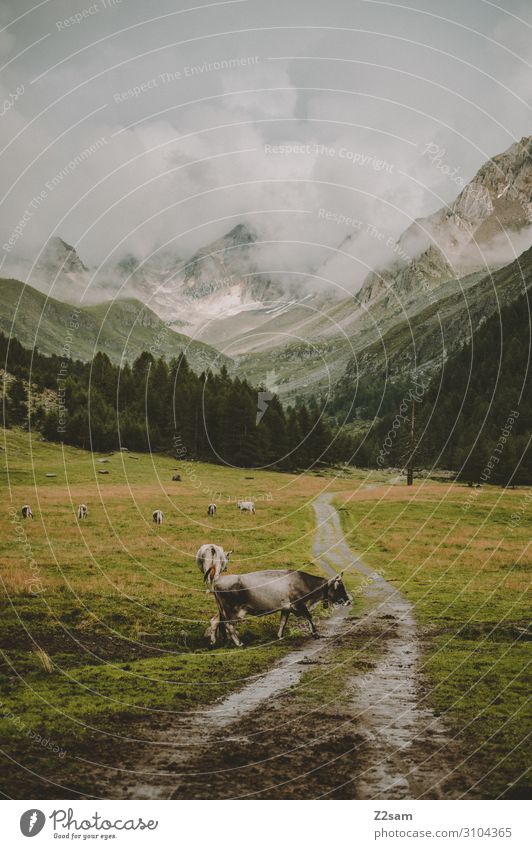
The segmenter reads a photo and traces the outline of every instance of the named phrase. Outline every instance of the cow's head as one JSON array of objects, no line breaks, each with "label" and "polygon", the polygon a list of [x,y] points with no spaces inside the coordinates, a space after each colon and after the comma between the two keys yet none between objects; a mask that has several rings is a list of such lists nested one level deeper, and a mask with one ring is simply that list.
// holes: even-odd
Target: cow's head
[{"label": "cow's head", "polygon": [[353,602],[351,597],[347,592],[343,580],[343,572],[328,580],[328,597],[329,601],[336,605],[349,605]]}]

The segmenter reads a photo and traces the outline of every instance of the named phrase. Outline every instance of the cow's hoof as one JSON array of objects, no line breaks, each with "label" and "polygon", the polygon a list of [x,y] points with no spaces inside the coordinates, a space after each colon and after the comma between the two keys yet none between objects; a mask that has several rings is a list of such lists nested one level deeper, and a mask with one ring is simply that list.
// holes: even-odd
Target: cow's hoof
[{"label": "cow's hoof", "polygon": [[321,639],[321,635],[319,633],[315,632],[311,634],[313,635],[312,636],[315,640],[320,639]]}]

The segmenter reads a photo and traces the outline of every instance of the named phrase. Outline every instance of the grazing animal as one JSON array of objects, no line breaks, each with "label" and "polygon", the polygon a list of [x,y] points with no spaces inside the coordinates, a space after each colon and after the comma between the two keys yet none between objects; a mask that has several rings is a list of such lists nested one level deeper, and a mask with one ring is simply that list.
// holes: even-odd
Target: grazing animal
[{"label": "grazing animal", "polygon": [[208,516],[213,517],[215,516],[217,511],[217,507],[215,503],[210,503],[208,506]]},{"label": "grazing animal", "polygon": [[21,513],[23,518],[25,519],[29,518],[33,518],[33,514],[30,506],[26,504],[21,509]]},{"label": "grazing animal", "polygon": [[86,505],[81,503],[78,507],[77,512],[77,516],[78,520],[80,520],[88,518],[88,509]]},{"label": "grazing animal", "polygon": [[255,514],[255,507],[254,502],[250,501],[238,501],[237,504],[238,509],[242,512],[249,512]]},{"label": "grazing animal", "polygon": [[177,481],[177,482],[181,481],[181,475],[177,474],[174,474],[172,477],[172,481]]},{"label": "grazing animal", "polygon": [[164,516],[163,512],[159,509],[153,512],[152,517],[154,523],[158,525],[162,525]]},{"label": "grazing animal", "polygon": [[246,574],[219,576],[214,582],[214,593],[218,608],[218,615],[213,618],[207,633],[210,637],[211,646],[215,646],[219,631],[227,633],[238,647],[243,645],[233,624],[248,615],[263,616],[279,611],[281,615],[278,636],[281,640],[290,614],[305,618],[309,625],[312,636],[317,639],[319,635],[312,619],[309,609],[322,601],[325,608],[330,603],[347,605],[351,603],[351,597],[347,594],[342,578],[342,573],[330,579],[326,579],[299,571],[287,570],[266,570]]},{"label": "grazing animal", "polygon": [[198,550],[196,556],[196,562],[203,575],[204,582],[209,585],[223,572],[227,570],[228,562],[233,550],[226,552],[221,546],[214,544],[203,544]]}]

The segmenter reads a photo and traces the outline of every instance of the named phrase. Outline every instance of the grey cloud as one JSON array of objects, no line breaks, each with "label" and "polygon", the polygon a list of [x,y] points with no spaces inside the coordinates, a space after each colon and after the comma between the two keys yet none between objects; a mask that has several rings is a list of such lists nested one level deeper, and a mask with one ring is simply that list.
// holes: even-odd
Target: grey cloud
[{"label": "grey cloud", "polygon": [[[0,246],[7,241],[30,208],[31,214],[11,253],[33,259],[52,234],[62,235],[90,265],[129,251],[141,256],[168,242],[182,258],[243,220],[274,246],[256,251],[265,267],[309,272],[325,261],[332,277],[346,289],[358,286],[367,269],[382,259],[380,241],[342,220],[353,219],[376,226],[387,235],[398,236],[414,218],[427,214],[458,195],[458,187],[422,156],[423,145],[434,140],[445,150],[446,161],[468,181],[484,160],[530,132],[530,111],[523,103],[532,50],[523,35],[524,26],[512,16],[531,17],[527,3],[510,1],[501,9],[482,2],[441,4],[433,0],[421,2],[425,15],[397,7],[346,0],[235,3],[174,15],[191,4],[164,0],[150,4],[129,0],[107,6],[98,0],[98,11],[62,29],[57,24],[95,4],[50,1],[0,34],[5,62],[43,36],[48,36],[10,64],[2,75],[0,93],[4,101],[21,85],[25,92],[1,118],[4,144],[18,136],[0,157],[3,193]],[[28,1],[3,5],[2,26],[32,7]],[[267,145],[308,146],[303,152],[272,154]],[[335,248],[349,235],[353,260],[334,254]],[[51,190],[46,187],[65,168],[69,174]],[[82,153],[103,138],[106,143],[88,157]],[[335,213],[336,220],[319,217],[323,207]],[[61,63],[36,82],[30,81],[56,63]],[[36,195],[45,195],[36,209],[29,207]],[[436,19],[443,14],[463,27]],[[482,35],[503,43],[499,48]],[[160,20],[136,24],[168,14]]]}]

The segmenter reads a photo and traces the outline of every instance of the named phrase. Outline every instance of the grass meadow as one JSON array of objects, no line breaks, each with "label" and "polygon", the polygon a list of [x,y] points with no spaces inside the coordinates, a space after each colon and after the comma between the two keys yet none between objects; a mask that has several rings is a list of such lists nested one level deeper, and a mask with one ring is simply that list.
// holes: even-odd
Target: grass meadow
[{"label": "grass meadow", "polygon": [[531,520],[532,502],[529,489],[476,488],[425,481],[411,487],[382,487],[337,497],[336,502],[346,536],[353,549],[411,601],[424,636],[426,693],[426,702],[449,722],[480,778],[476,791],[489,799],[495,796],[522,797],[529,793],[531,709],[530,688],[531,634],[530,630]]},{"label": "grass meadow", "polygon": [[[315,524],[310,498],[327,487],[352,489],[358,477],[302,476],[237,469],[126,452],[99,455],[53,444],[18,430],[6,430],[3,440],[0,527],[1,566],[0,671],[0,732],[6,757],[2,768],[4,793],[27,796],[50,792],[38,775],[60,786],[51,795],[62,797],[82,767],[78,753],[94,751],[106,738],[112,746],[114,733],[126,733],[128,724],[140,718],[165,723],[180,711],[215,700],[269,667],[279,657],[303,639],[304,629],[294,621],[283,643],[276,641],[277,617],[247,620],[240,630],[247,647],[243,652],[227,647],[209,651],[204,631],[216,609],[212,595],[206,592],[194,558],[200,543],[214,541],[233,551],[231,572],[270,568],[301,568],[315,572],[311,551]],[[256,516],[239,513],[235,501],[250,497],[256,501]],[[88,504],[89,519],[78,523],[75,510],[80,502]],[[30,503],[35,518],[23,522],[19,510],[24,503]],[[150,517],[157,507],[165,513],[164,525],[156,527]],[[214,520],[207,517],[207,504],[214,499],[219,510]],[[180,483],[170,480],[176,472],[182,475]]]},{"label": "grass meadow", "polygon": [[[337,493],[336,501],[351,548],[411,599],[422,629],[427,702],[446,718],[484,776],[478,790],[488,795],[523,793],[528,700],[527,665],[530,661],[527,592],[530,580],[530,505],[525,490],[481,489],[426,481],[411,488],[384,485],[392,475],[359,470],[301,475],[237,469],[125,452],[102,456],[52,444],[18,430],[7,430],[1,443],[0,577],[0,733],[3,753],[0,790],[12,798],[64,798],[90,792],[83,779],[88,762],[115,750],[139,723],[164,728],[182,711],[211,702],[254,678],[307,637],[304,627],[293,620],[282,643],[276,640],[277,617],[246,620],[240,629],[246,650],[225,646],[209,651],[204,631],[216,609],[213,597],[205,591],[194,555],[201,542],[214,541],[233,551],[231,571],[277,568],[318,569],[311,556],[315,522],[311,500],[325,489]],[[344,680],[375,658],[359,641],[352,652],[342,647],[341,673],[332,681],[311,675],[305,698],[316,702],[342,690]],[[254,498],[257,515],[239,514],[236,500]],[[348,580],[355,597],[352,616],[362,615],[355,575]],[[77,522],[76,506],[83,501],[89,506],[89,520]],[[23,522],[19,510],[25,502],[32,506],[34,518]],[[156,507],[166,514],[161,528],[150,520]],[[205,510],[212,499],[218,504],[218,515],[210,520]],[[183,480],[170,480],[177,471]]]}]

